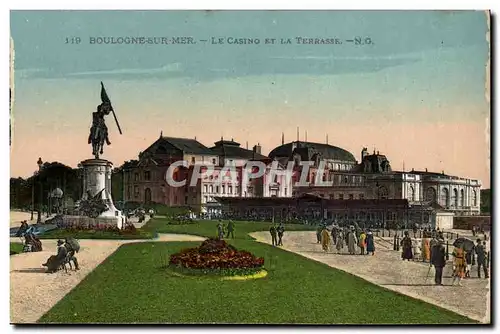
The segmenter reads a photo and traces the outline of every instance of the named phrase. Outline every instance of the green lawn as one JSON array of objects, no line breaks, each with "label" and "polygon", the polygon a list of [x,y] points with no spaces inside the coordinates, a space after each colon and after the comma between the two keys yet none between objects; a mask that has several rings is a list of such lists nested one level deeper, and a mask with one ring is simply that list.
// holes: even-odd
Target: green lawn
[{"label": "green lawn", "polygon": [[[176,233],[196,235],[207,237],[216,237],[217,233],[217,226],[220,221],[212,220],[203,220],[192,224],[174,225],[176,224],[168,225],[169,219],[167,218],[152,218],[143,228],[143,230],[148,231],[162,233]],[[234,233],[235,239],[239,239],[254,240],[248,234],[253,232],[262,231],[268,231],[271,225],[271,222],[247,222],[235,221],[235,228]],[[314,227],[298,224],[284,224],[285,228],[285,232],[289,231],[314,230]],[[223,221],[223,225],[227,225],[227,221]]]},{"label": "green lawn", "polygon": [[426,303],[382,288],[349,274],[283,250],[249,240],[240,240],[231,241],[237,248],[248,250],[265,258],[265,266],[269,273],[266,278],[248,281],[223,281],[215,279],[191,277],[187,278],[177,277],[160,268],[169,255],[183,248],[197,246],[195,242],[147,243],[136,243],[122,246],[40,319],[41,323],[186,323],[291,324],[295,323],[322,324],[427,324],[473,323],[472,320]]},{"label": "green lawn", "polygon": [[22,252],[23,248],[23,244],[22,243],[12,242],[10,244],[10,255],[14,255]]},{"label": "green lawn", "polygon": [[[168,261],[169,255],[188,247],[199,246],[199,242],[138,243],[123,245],[92,272],[76,287],[39,320],[40,323],[177,323],[298,324],[440,324],[475,323],[473,320],[413,298],[377,286],[355,276],[272,246],[256,242],[248,236],[249,232],[268,230],[270,224],[259,222],[235,222],[235,239],[228,241],[239,249],[243,249],[265,258],[265,268],[269,273],[266,278],[246,281],[222,281],[217,279],[201,277],[179,277],[162,268]],[[205,221],[184,225],[168,225],[168,219],[154,218],[142,229],[154,233],[183,233],[211,237],[215,236],[217,221]],[[286,225],[286,231],[311,229],[301,225]]]}]

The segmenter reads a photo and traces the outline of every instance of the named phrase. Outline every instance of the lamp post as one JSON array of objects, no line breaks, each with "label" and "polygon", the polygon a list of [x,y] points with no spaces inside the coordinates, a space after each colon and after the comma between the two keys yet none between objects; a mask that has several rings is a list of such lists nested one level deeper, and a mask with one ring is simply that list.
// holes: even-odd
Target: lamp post
[{"label": "lamp post", "polygon": [[34,212],[35,188],[35,179],[37,174],[36,170],[33,174],[31,188],[32,188],[31,195],[31,216],[30,221],[33,221],[34,217]]},{"label": "lamp post", "polygon": [[41,222],[42,209],[43,193],[42,188],[42,184],[40,180],[40,173],[42,169],[43,163],[43,162],[39,156],[38,162],[37,160],[38,170],[38,181],[40,189],[39,192],[39,202],[37,214],[37,224],[40,224]]}]

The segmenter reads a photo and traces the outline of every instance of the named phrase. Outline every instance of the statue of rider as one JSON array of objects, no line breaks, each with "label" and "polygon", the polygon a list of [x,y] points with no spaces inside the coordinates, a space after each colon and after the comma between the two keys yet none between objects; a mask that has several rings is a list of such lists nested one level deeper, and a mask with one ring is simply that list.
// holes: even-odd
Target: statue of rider
[{"label": "statue of rider", "polygon": [[111,145],[108,136],[108,131],[107,127],[105,123],[105,117],[111,113],[111,104],[108,102],[104,102],[97,106],[97,111],[92,113],[93,120],[92,125],[88,139],[88,145],[98,140],[102,136],[104,136],[104,139],[107,145]]}]

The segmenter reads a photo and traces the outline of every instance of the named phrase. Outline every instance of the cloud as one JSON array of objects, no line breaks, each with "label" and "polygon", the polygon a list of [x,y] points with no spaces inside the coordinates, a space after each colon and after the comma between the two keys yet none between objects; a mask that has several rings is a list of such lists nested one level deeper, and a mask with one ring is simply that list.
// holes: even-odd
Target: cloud
[{"label": "cloud", "polygon": [[139,68],[123,69],[109,70],[91,71],[68,73],[67,76],[76,77],[96,76],[117,75],[154,75],[160,73],[179,72],[183,72],[183,67],[181,63],[173,63],[157,68],[153,68],[137,69]]}]

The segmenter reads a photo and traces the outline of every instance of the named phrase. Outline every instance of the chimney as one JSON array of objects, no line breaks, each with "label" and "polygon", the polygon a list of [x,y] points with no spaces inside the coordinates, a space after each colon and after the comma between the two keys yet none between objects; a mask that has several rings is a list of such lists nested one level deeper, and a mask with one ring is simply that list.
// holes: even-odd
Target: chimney
[{"label": "chimney", "polygon": [[298,143],[299,141],[299,127],[297,127],[297,138],[296,139]]},{"label": "chimney", "polygon": [[248,141],[246,141],[246,148],[248,151]]},{"label": "chimney", "polygon": [[284,142],[284,132],[282,132],[282,142],[281,140],[283,146]]},{"label": "chimney", "polygon": [[163,131],[161,130],[160,134],[160,138],[164,137],[163,136]]},{"label": "chimney", "polygon": [[328,134],[326,134],[326,143],[328,146]]},{"label": "chimney", "polygon": [[428,170],[429,169],[425,168],[425,172],[428,172]]},{"label": "chimney", "polygon": [[305,142],[307,142],[307,131],[305,131]]},{"label": "chimney", "polygon": [[259,142],[258,144],[254,146],[254,152],[258,154],[261,154],[261,147]]}]

